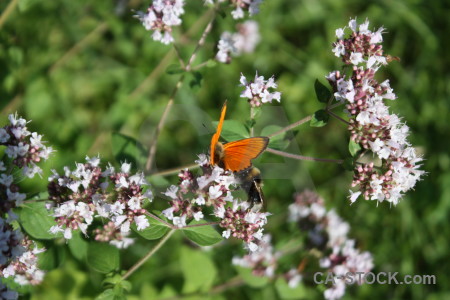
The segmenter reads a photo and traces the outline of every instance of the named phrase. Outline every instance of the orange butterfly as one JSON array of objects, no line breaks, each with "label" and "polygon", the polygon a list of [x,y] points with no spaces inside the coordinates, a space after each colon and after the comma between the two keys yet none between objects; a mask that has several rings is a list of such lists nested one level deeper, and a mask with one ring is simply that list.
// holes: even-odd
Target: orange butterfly
[{"label": "orange butterfly", "polygon": [[222,144],[219,140],[226,112],[226,101],[222,109],[219,123],[218,124],[216,133],[213,136],[211,140],[210,151],[210,164],[213,165],[217,164],[219,167],[236,172],[244,170],[252,166],[251,161],[260,155],[266,148],[269,142],[269,137],[253,137]]}]

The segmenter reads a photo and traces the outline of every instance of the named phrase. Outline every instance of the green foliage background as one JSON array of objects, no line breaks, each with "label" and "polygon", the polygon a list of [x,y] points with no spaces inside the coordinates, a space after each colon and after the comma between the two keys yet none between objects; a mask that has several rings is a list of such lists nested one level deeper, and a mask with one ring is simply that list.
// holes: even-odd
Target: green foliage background
[{"label": "green foliage background", "polygon": [[[228,119],[245,122],[249,115],[247,102],[239,98],[239,77],[241,72],[249,78],[257,72],[267,77],[275,74],[282,96],[282,104],[265,107],[256,129],[257,133],[270,124],[286,125],[302,118],[321,108],[314,95],[314,81],[341,66],[331,51],[335,28],[346,26],[350,17],[357,16],[360,22],[369,17],[371,28],[386,27],[384,48],[387,53],[401,58],[401,62],[393,62],[379,73],[380,80],[389,79],[399,99],[390,103],[392,110],[402,116],[411,129],[410,140],[426,158],[424,169],[429,173],[396,208],[361,200],[350,206],[346,197],[352,174],[333,164],[287,161],[266,153],[259,161],[264,177],[268,211],[273,213],[266,230],[272,234],[276,243],[282,241],[287,208],[294,192],[309,188],[315,189],[324,197],[329,208],[334,208],[352,225],[351,236],[357,239],[361,248],[371,251],[375,260],[375,272],[397,271],[401,274],[433,274],[437,276],[437,285],[366,285],[349,289],[344,299],[449,299],[450,266],[449,259],[450,166],[448,114],[449,110],[450,58],[448,38],[450,5],[444,1],[408,0],[361,1],[353,0],[294,1],[266,0],[261,7],[261,13],[254,18],[259,22],[262,40],[254,53],[235,58],[230,65],[218,64],[200,71],[203,77],[201,87],[188,88],[193,77],[187,77],[175,100],[175,106],[159,139],[155,169],[163,170],[193,163],[198,153],[206,153],[213,126],[210,121],[217,120],[222,103],[228,98]],[[172,48],[153,41],[138,21],[132,17],[132,9],[144,9],[147,4],[138,0],[124,1],[49,1],[19,0],[0,28],[0,105],[3,126],[8,113],[17,111],[32,122],[28,127],[41,133],[57,151],[45,167],[46,176],[51,168],[61,171],[62,167],[100,153],[104,161],[113,161],[112,131],[134,137],[147,146],[179,75],[169,75],[164,70],[177,61]],[[131,277],[132,287],[130,299],[149,299],[169,297],[175,294],[205,291],[236,276],[236,271],[230,264],[232,256],[243,253],[240,244],[232,241],[206,252],[195,251],[184,243],[181,235],[175,234],[164,248]],[[32,291],[30,299],[89,299],[100,293],[103,276],[70,252],[64,244],[47,243],[53,255],[47,266],[56,269],[49,272],[43,284]],[[325,128],[300,127],[293,138],[294,150],[309,156],[340,159],[348,156],[348,130],[334,119]],[[182,56],[187,60],[207,21],[202,0],[187,2],[182,27],[175,30],[176,38],[189,31],[179,44]],[[213,299],[279,299],[273,284],[255,287],[241,286],[209,297]],[[215,56],[215,44],[223,30],[234,31],[235,22],[228,14],[225,18],[219,17],[196,61],[200,63]],[[148,251],[155,242],[139,242],[121,255],[121,267],[126,270]],[[176,176],[164,178],[154,176],[149,179],[153,182],[156,195],[169,184],[178,182]],[[22,184],[30,194],[45,189],[45,180],[36,180]],[[208,275],[206,280],[193,271],[199,264]],[[155,199],[155,209],[164,209],[166,201]],[[11,1],[1,1],[0,10],[5,18],[5,9]],[[321,298],[318,292],[304,298]],[[193,296],[188,299],[206,299],[206,296]]]}]

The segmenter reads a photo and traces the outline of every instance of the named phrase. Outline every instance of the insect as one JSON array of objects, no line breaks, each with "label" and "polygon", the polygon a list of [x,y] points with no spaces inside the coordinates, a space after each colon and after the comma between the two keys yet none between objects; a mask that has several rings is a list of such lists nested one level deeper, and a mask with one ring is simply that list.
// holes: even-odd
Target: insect
[{"label": "insect", "polygon": [[239,140],[223,144],[218,141],[221,133],[227,107],[225,102],[222,108],[220,119],[216,131],[211,140],[210,151],[210,165],[217,165],[226,170],[230,170],[234,172],[239,172],[252,166],[251,161],[260,155],[266,148],[269,142],[269,137],[253,137]]},{"label": "insect", "polygon": [[227,143],[223,144],[218,141],[221,133],[227,107],[225,102],[222,108],[220,119],[216,131],[211,140],[210,151],[210,164],[215,165],[234,172],[239,180],[241,187],[248,194],[248,200],[251,204],[252,210],[258,210],[263,206],[264,196],[262,190],[262,181],[259,169],[253,167],[251,161],[262,153],[266,148],[269,142],[269,137],[253,137]]},{"label": "insect", "polygon": [[248,196],[248,200],[251,204],[251,209],[254,211],[259,211],[263,207],[264,201],[264,195],[262,189],[262,180],[260,170],[257,168],[252,166],[252,167],[238,173],[237,176],[240,182],[241,188],[246,192]]}]

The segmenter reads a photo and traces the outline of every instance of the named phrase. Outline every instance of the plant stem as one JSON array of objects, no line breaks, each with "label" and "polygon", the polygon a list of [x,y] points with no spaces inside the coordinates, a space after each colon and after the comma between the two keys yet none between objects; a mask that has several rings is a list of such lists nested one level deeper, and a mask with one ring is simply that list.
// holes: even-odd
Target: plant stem
[{"label": "plant stem", "polygon": [[270,138],[283,133],[294,128],[303,124],[310,121],[312,117],[311,115],[310,115],[298,121],[283,128],[276,132],[269,135],[268,137]]},{"label": "plant stem", "polygon": [[148,172],[152,169],[151,168],[156,152],[157,140],[162,129],[163,129],[164,125],[172,106],[173,106],[174,99],[179,89],[182,85],[182,82],[184,78],[184,73],[180,78],[175,87],[162,115],[157,127],[149,148],[149,152],[145,168],[145,171]]},{"label": "plant stem", "polygon": [[141,266],[159,250],[166,242],[175,231],[175,229],[171,229],[155,246],[154,248],[153,248],[140,260],[126,272],[122,278],[124,280],[125,280],[131,275]]},{"label": "plant stem", "polygon": [[146,210],[145,215],[146,215],[164,224],[168,227],[172,229],[176,229],[177,228],[173,225],[169,223],[155,215],[147,211]]},{"label": "plant stem", "polygon": [[338,115],[331,111],[332,110],[327,109],[326,112],[335,118],[339,120],[347,125],[351,124],[350,123],[342,118],[338,116]]},{"label": "plant stem", "polygon": [[209,222],[200,224],[187,225],[185,226],[180,228],[180,229],[187,228],[197,227],[208,226],[213,225],[217,225],[221,222]]},{"label": "plant stem", "polygon": [[254,119],[255,115],[253,106],[251,106],[250,109],[250,118],[251,124],[250,133],[250,137],[253,137],[254,135]]},{"label": "plant stem", "polygon": [[199,296],[197,297],[219,294],[223,292],[232,288],[240,286],[245,284],[244,280],[239,276],[235,276],[228,281],[222,284],[216,286],[212,288],[209,292],[201,293],[196,292],[179,295],[170,297],[162,298],[158,299],[161,300],[176,300],[185,298],[191,296]]},{"label": "plant stem", "polygon": [[11,14],[18,3],[18,0],[12,0],[8,5],[0,16],[0,27],[1,29],[3,25],[6,21],[10,14]]},{"label": "plant stem", "polygon": [[[173,105],[174,99],[179,89],[182,85],[184,77],[183,73],[178,81],[167,104],[163,114],[159,122],[154,136],[150,144],[148,158],[146,163],[145,172],[150,172],[156,152],[157,142],[160,133],[165,124],[166,119]],[[211,30],[215,19],[217,14],[216,8],[215,6],[211,19],[204,30],[196,46],[196,47],[191,55],[185,68],[186,71],[190,71],[192,63],[195,59],[197,53],[200,48],[205,42],[207,36]]]},{"label": "plant stem", "polygon": [[154,173],[151,173],[150,176],[157,176],[157,175],[161,176],[165,176],[175,174],[179,172],[180,170],[189,169],[195,169],[199,167],[199,165],[197,164],[192,164],[184,166],[169,169]]},{"label": "plant stem", "polygon": [[321,162],[325,162],[341,164],[345,161],[344,160],[328,159],[311,157],[298,155],[285,152],[269,148],[267,148],[266,151],[278,155],[285,157],[291,158],[299,160],[316,161]]},{"label": "plant stem", "polygon": [[77,54],[79,52],[87,45],[92,41],[93,41],[100,35],[108,28],[108,26],[106,22],[102,22],[81,40],[78,42],[70,49],[50,67],[49,72],[50,75],[52,73],[67,61],[73,56]]}]

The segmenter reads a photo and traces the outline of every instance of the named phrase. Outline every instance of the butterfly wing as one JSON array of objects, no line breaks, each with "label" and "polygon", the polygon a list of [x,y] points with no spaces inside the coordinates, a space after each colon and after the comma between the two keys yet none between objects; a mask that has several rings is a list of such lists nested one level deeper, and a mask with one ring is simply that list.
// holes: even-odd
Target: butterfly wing
[{"label": "butterfly wing", "polygon": [[225,168],[234,172],[243,170],[251,166],[251,160],[259,156],[266,148],[269,142],[269,137],[253,137],[224,144],[224,156],[223,161]]},{"label": "butterfly wing", "polygon": [[216,132],[213,136],[211,140],[210,149],[210,164],[213,165],[218,163],[219,162],[215,161],[215,148],[218,141],[221,133],[224,120],[226,112],[227,105],[226,101],[222,107],[220,119],[217,127]]}]

